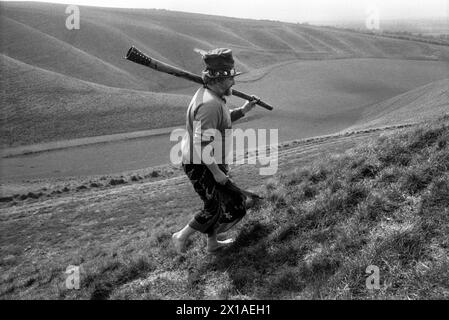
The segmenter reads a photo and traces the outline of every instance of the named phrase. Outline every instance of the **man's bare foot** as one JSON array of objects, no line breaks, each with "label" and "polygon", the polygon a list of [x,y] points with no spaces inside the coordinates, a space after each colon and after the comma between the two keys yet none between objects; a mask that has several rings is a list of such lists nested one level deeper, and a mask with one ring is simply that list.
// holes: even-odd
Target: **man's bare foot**
[{"label": "man's bare foot", "polygon": [[234,241],[234,239],[226,239],[228,240],[218,241],[219,240],[213,241],[208,241],[207,250],[208,253],[214,253],[222,249],[223,248],[230,246]]},{"label": "man's bare foot", "polygon": [[186,243],[185,239],[181,238],[179,234],[179,232],[172,234],[172,241],[176,251],[180,254],[182,254],[186,252]]}]

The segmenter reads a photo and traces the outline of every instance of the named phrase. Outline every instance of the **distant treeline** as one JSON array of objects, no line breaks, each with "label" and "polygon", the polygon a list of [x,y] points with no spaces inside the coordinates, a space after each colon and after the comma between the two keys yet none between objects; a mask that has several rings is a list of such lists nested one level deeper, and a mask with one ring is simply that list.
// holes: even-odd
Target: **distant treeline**
[{"label": "distant treeline", "polygon": [[419,33],[415,33],[407,31],[398,31],[376,30],[370,30],[358,28],[352,28],[325,26],[326,28],[338,30],[343,30],[352,32],[365,34],[390,38],[421,42],[431,44],[442,45],[449,46],[449,34],[431,35],[426,35]]}]

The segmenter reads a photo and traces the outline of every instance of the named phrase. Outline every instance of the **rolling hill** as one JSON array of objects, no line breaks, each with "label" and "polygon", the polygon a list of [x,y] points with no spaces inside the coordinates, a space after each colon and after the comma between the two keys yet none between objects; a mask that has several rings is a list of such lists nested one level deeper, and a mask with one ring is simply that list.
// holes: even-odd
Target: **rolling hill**
[{"label": "rolling hill", "polygon": [[86,137],[106,134],[142,130],[149,127],[154,128],[176,125],[183,122],[185,115],[178,109],[188,104],[189,97],[178,95],[140,91],[118,88],[114,88],[62,75],[58,73],[29,65],[4,55],[0,55],[0,68],[2,75],[0,82],[2,89],[2,125],[0,142],[4,145],[32,144],[44,141],[63,140],[78,137]]},{"label": "rolling hill", "polygon": [[143,51],[158,59],[193,72],[199,72],[202,68],[201,58],[192,49],[196,47],[207,49],[223,46],[232,48],[235,54],[237,67],[247,73],[239,79],[237,87],[259,95],[276,106],[276,112],[271,114],[259,112],[251,121],[251,126],[258,128],[272,128],[284,123],[283,140],[335,132],[353,124],[358,120],[361,107],[382,101],[431,82],[445,78],[449,69],[449,47],[380,37],[341,30],[270,21],[261,21],[157,10],[117,9],[90,7],[81,7],[81,29],[69,31],[65,27],[65,5],[31,2],[1,2],[0,7],[0,45],[2,76],[2,145],[10,147],[35,143],[182,125],[184,116],[176,107],[184,105],[196,88],[183,80],[164,75],[122,59],[129,46],[135,45]]},{"label": "rolling hill", "polygon": [[[61,181],[60,190],[51,190],[51,183],[39,192],[18,197],[0,206],[1,260],[0,299],[297,299],[439,299],[448,297],[448,211],[448,117],[399,132],[375,131],[294,142],[279,149],[279,172],[274,178],[257,175],[257,167],[247,164],[233,168],[237,184],[252,188],[266,196],[262,203],[249,211],[247,216],[230,234],[236,238],[236,244],[218,255],[207,255],[204,249],[205,238],[198,235],[191,238],[186,256],[178,256],[171,245],[171,234],[185,224],[200,204],[190,183],[182,172],[169,172],[161,179],[159,170],[151,172],[144,178],[138,172],[126,178],[97,177],[98,181]],[[65,287],[65,271],[69,265],[81,266],[80,290],[71,290]],[[365,269],[371,264],[381,269],[381,285],[378,290],[367,290]]]},{"label": "rolling hill", "polygon": [[381,127],[401,123],[414,123],[432,119],[449,113],[449,79],[445,79],[418,88],[377,104],[372,105],[365,109],[362,116],[363,121],[344,130],[346,132]]},{"label": "rolling hill", "polygon": [[201,61],[192,49],[196,47],[207,49],[223,46],[233,48],[237,59],[237,66],[244,71],[248,71],[283,61],[299,59],[347,58],[355,57],[448,60],[449,47],[429,45],[417,42],[391,39],[296,24],[276,22],[238,19],[158,10],[117,9],[88,7],[80,7],[81,17],[81,29],[76,31],[66,30],[65,25],[65,5],[39,3],[3,2],[1,6],[2,40],[1,52],[20,61],[69,76],[110,86],[123,88],[161,91],[169,88],[187,86],[179,80],[167,81],[168,76],[155,76],[144,69],[131,63],[123,63],[122,58],[129,47],[133,44],[154,57],[194,72],[199,72],[202,68]]},{"label": "rolling hill", "polygon": [[[165,165],[170,162],[170,150],[177,142],[168,140],[171,130],[164,129],[156,137],[143,131],[118,135],[118,137],[100,136],[97,140],[92,137],[53,143],[2,149],[4,155],[11,155],[2,159],[2,184],[9,193],[15,193],[8,186],[27,179],[38,180],[48,178],[110,174],[120,174],[125,171]],[[341,113],[318,116],[320,111],[317,103],[318,113],[313,114],[304,109],[302,114],[281,110],[270,116],[249,115],[247,119],[236,124],[238,128],[252,128],[257,125],[261,127],[279,128],[279,140],[281,144],[306,138],[311,139],[325,135],[347,135],[357,131],[379,131],[383,128],[400,127],[436,118],[449,113],[448,78],[422,86],[379,103],[370,104],[355,110],[344,110],[345,104],[341,104]],[[101,120],[105,127],[108,120],[112,121],[120,115],[126,120],[127,113],[120,109],[116,115],[109,113],[97,117],[99,113],[93,112],[91,118],[85,119],[82,125],[95,126]],[[144,126],[147,121],[145,111],[142,111],[142,121],[134,124]],[[39,128],[34,126],[35,131],[29,130],[30,136],[33,137],[40,133]],[[179,116],[184,115],[184,109],[175,108],[174,113]],[[66,134],[61,127],[54,127],[61,134]],[[366,100],[367,96],[362,94],[357,98]],[[167,115],[164,107],[161,116]],[[32,125],[33,117],[27,118]],[[329,88],[329,95],[335,94]],[[384,94],[392,94],[388,89]],[[286,71],[278,70],[285,75]],[[17,117],[19,124],[22,118]],[[305,98],[300,93],[299,98]],[[310,94],[309,99],[315,98]],[[51,114],[46,118],[51,119]],[[69,124],[74,122],[65,121]]]},{"label": "rolling hill", "polygon": [[[265,197],[230,234],[237,242],[218,255],[207,255],[204,249],[205,237],[193,236],[185,256],[178,256],[171,245],[171,234],[184,225],[202,204],[182,170],[169,165],[149,169],[147,156],[166,156],[170,147],[161,136],[157,148],[151,145],[152,139],[91,146],[92,161],[82,147],[58,158],[49,152],[43,156],[2,159],[1,171],[41,174],[40,178],[1,183],[0,212],[0,299],[396,299],[448,299],[448,262],[449,115],[434,121],[428,120],[449,113],[449,47],[296,24],[238,19],[156,10],[139,10],[81,7],[81,31],[71,32],[65,29],[65,6],[43,3],[1,2],[0,6],[1,144],[10,146],[163,127],[183,124],[186,106],[195,87],[120,59],[132,44],[157,58],[195,72],[203,68],[192,48],[231,47],[236,54],[238,67],[247,72],[238,82],[237,88],[259,95],[277,107],[274,113],[259,110],[237,125],[241,127],[280,128],[278,172],[274,177],[258,175],[259,165],[234,165],[230,174],[239,186],[255,190]],[[366,266],[377,265],[381,272],[381,286],[376,290],[366,290]],[[81,266],[80,290],[69,290],[65,285],[67,266]],[[87,168],[96,171],[91,161],[104,168],[125,160],[130,162],[110,174],[78,174]],[[74,177],[53,177],[44,170],[58,171],[55,162],[70,169]],[[398,127],[422,121],[426,122],[398,131]],[[231,98],[231,105],[242,102]]]}]

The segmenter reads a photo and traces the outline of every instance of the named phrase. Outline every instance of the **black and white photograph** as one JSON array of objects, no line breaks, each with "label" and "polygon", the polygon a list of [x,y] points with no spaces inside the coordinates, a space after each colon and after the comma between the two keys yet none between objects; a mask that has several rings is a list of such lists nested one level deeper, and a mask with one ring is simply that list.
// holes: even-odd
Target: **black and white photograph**
[{"label": "black and white photograph", "polygon": [[449,0],[251,0],[247,1],[175,0],[57,0],[49,2],[0,0],[0,106],[0,300],[124,300],[173,301],[166,314],[204,318],[234,316],[271,316],[277,314],[276,302],[347,300],[449,300]]}]

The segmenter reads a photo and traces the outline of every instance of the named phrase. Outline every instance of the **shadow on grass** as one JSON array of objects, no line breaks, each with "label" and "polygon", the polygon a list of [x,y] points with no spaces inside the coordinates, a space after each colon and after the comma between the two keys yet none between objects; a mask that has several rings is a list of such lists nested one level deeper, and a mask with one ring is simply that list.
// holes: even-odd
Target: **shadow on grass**
[{"label": "shadow on grass", "polygon": [[[272,227],[255,221],[251,221],[244,225],[233,246],[216,254],[213,260],[209,263],[201,266],[200,273],[205,273],[209,270],[213,270],[227,273],[231,285],[221,294],[221,298],[227,298],[241,294],[258,299],[277,299],[281,296],[296,294],[309,287],[315,296],[319,295],[321,286],[335,273],[340,264],[339,258],[326,254],[318,255],[307,262],[306,255],[309,251],[307,245],[299,241],[273,241],[270,235],[273,231]],[[288,232],[297,232],[290,229]],[[283,238],[282,231],[279,236]]]},{"label": "shadow on grass", "polygon": [[83,283],[86,283],[89,291],[91,300],[107,300],[113,290],[122,285],[144,276],[155,269],[155,266],[147,259],[143,257],[129,262],[111,261],[102,267],[95,273],[87,275]]}]

